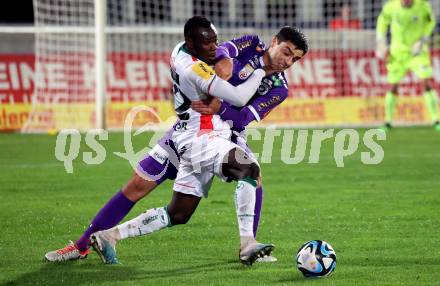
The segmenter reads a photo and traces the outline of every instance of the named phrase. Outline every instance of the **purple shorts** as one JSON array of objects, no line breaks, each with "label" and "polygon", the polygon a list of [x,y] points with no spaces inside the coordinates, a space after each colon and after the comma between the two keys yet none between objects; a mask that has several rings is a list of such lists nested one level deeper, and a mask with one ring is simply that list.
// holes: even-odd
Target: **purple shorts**
[{"label": "purple shorts", "polygon": [[165,133],[165,134],[151,150],[147,154],[138,164],[137,169],[140,172],[144,175],[153,180],[159,185],[160,184],[167,179],[174,180],[177,175],[179,161],[179,157],[175,146],[172,140],[172,134],[173,130],[172,128]]}]

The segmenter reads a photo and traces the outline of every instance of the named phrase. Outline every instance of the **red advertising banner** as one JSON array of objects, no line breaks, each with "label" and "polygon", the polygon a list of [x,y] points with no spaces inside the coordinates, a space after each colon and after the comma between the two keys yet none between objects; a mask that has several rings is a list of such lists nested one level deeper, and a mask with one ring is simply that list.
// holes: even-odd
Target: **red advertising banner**
[{"label": "red advertising banner", "polygon": [[[335,51],[313,50],[300,62],[296,63],[292,68],[287,71],[287,77],[290,89],[291,96],[304,98],[311,97],[325,98],[329,97],[352,96],[383,96],[388,87],[386,73],[385,63],[375,57],[373,51]],[[422,89],[420,82],[413,74],[410,73],[402,80],[399,91],[400,95],[415,95],[421,93]],[[433,85],[435,89],[440,89],[440,50],[434,50],[431,54],[431,58],[433,70]]]},{"label": "red advertising banner", "polygon": [[[383,95],[387,87],[386,74],[384,63],[375,58],[372,52],[358,51],[357,52],[313,50],[304,59],[296,64],[286,72],[291,96],[305,98],[310,97],[369,96]],[[59,60],[53,59],[43,64],[43,73],[36,73],[33,55],[14,55],[0,55],[0,102],[8,104],[30,102],[34,89],[34,83],[37,76],[43,76],[41,88],[44,92],[58,97],[58,101],[81,101],[93,99],[94,84],[93,77],[93,62],[80,62],[72,60],[71,55]],[[112,101],[164,100],[170,98],[171,82],[169,71],[169,53],[134,54],[126,53],[113,53],[108,55],[107,72],[107,89]],[[418,93],[422,90],[419,82],[415,76],[409,74],[401,83],[400,94],[413,95]],[[432,54],[433,75],[435,88],[440,88],[440,50],[434,50]]]},{"label": "red advertising banner", "polygon": [[[359,118],[349,124],[362,122],[363,118],[368,119],[381,120],[383,112],[378,100],[367,101],[383,95],[388,87],[384,63],[376,58],[372,51],[352,51],[314,50],[309,52],[305,58],[285,72],[289,85],[289,97],[297,103],[288,103],[293,106],[283,110],[286,115],[292,113],[297,114],[307,122],[329,122],[325,110],[333,105],[321,101],[325,99],[362,98],[366,101],[360,105]],[[26,119],[31,108],[33,99],[40,103],[48,102],[60,104],[79,103],[94,104],[93,56],[85,54],[71,54],[43,59],[36,68],[35,63],[35,55],[3,54],[0,58],[0,130],[19,128]],[[143,102],[167,103],[162,112],[168,114],[172,113],[168,103],[172,99],[169,66],[169,53],[109,53],[106,67],[107,77],[107,95],[112,103],[120,103],[129,104]],[[412,74],[408,74],[401,84],[399,91],[401,95],[416,95],[422,93],[420,81]],[[433,87],[440,91],[440,50],[432,50]],[[417,109],[418,120],[423,120],[423,107],[410,101],[397,108]],[[35,83],[38,77],[38,90],[35,90]],[[307,99],[321,99],[318,101],[307,101]],[[116,127],[121,123],[113,122]],[[33,98],[35,93],[40,98]]]}]

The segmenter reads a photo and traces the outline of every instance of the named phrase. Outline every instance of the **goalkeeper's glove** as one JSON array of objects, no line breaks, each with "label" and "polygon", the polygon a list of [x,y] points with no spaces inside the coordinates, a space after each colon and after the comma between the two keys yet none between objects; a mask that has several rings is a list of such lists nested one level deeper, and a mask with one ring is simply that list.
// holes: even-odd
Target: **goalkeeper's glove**
[{"label": "goalkeeper's glove", "polygon": [[412,54],[413,56],[417,56],[421,54],[422,51],[425,44],[428,43],[429,39],[428,37],[422,37],[422,38],[415,42],[412,46]]},{"label": "goalkeeper's glove", "polygon": [[386,42],[386,38],[382,37],[378,37],[376,40],[376,45],[375,56],[380,59],[385,59],[388,52],[388,48]]}]

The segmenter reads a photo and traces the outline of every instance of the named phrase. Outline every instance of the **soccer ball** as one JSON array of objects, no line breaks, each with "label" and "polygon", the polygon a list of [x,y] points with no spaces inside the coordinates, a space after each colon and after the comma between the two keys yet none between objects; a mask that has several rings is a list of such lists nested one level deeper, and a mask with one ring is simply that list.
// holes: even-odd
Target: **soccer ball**
[{"label": "soccer ball", "polygon": [[296,257],[297,267],[302,273],[306,277],[326,277],[330,275],[335,269],[336,265],[336,254],[331,245],[324,241],[318,240],[312,240],[302,245],[298,251]]}]

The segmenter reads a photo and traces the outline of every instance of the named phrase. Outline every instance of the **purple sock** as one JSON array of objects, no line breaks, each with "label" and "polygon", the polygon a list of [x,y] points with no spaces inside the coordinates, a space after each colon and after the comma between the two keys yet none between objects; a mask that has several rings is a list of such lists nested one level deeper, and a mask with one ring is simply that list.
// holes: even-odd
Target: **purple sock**
[{"label": "purple sock", "polygon": [[130,200],[124,195],[122,191],[117,192],[98,213],[93,220],[88,228],[81,237],[76,243],[77,246],[80,251],[86,251],[89,247],[89,241],[90,235],[97,231],[104,230],[111,228],[118,224],[128,213],[134,205],[135,203]]},{"label": "purple sock", "polygon": [[254,213],[255,214],[254,218],[254,222],[253,227],[254,238],[256,238],[258,228],[259,224],[260,216],[262,207],[263,195],[263,190],[262,186],[256,188],[256,197]]}]

